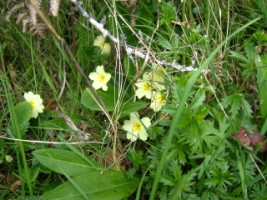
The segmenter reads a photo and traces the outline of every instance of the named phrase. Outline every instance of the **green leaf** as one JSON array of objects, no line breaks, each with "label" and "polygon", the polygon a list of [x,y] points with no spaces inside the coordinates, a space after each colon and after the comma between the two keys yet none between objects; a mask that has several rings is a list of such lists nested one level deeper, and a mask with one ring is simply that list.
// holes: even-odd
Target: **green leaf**
[{"label": "green leaf", "polygon": [[88,157],[81,157],[74,153],[70,151],[58,149],[41,149],[33,152],[33,154],[40,163],[51,170],[61,174],[65,174],[69,176],[75,176],[80,174],[89,172],[92,170],[99,170],[102,168],[96,161],[92,160]]},{"label": "green leaf", "polygon": [[[100,90],[97,91],[98,94],[104,103],[108,111],[114,111],[115,105],[116,103],[114,87],[110,86],[109,85],[108,91],[104,91]],[[97,111],[102,111],[102,110],[91,94],[90,90],[88,89],[86,89],[82,94],[81,101],[84,106],[92,110]]]},{"label": "green leaf", "polygon": [[43,121],[39,124],[39,128],[40,127],[47,129],[51,129],[60,130],[67,129],[68,127],[68,125],[67,125],[65,120],[62,118],[56,118],[54,119]]},{"label": "green leaf", "polygon": [[42,197],[49,200],[54,200],[58,199],[63,200],[83,200],[87,197],[86,199],[90,199],[94,200],[98,199],[105,200],[115,200],[127,198],[129,196],[137,189],[138,183],[136,180],[127,180],[122,172],[115,171],[109,170],[111,171],[106,171],[102,174],[98,171],[92,171],[85,174],[79,175],[66,182],[54,189],[43,194]]},{"label": "green leaf", "polygon": [[250,104],[248,103],[244,97],[245,96],[241,93],[236,92],[236,93],[230,95],[224,98],[222,102],[222,106],[223,104],[224,108],[226,108],[230,107],[230,113],[231,113],[233,118],[237,116],[240,112],[241,110],[245,116],[251,117],[252,111]]},{"label": "green leaf", "polygon": [[160,24],[165,24],[170,25],[172,20],[176,20],[177,16],[176,13],[176,9],[172,2],[168,2],[168,3],[163,2],[159,5],[161,5],[160,20]]},{"label": "green leaf", "polygon": [[248,61],[248,59],[243,55],[239,53],[231,51],[231,56],[235,58],[244,63],[247,63]]},{"label": "green leaf", "polygon": [[128,102],[124,103],[124,105],[122,107],[122,114],[128,114],[130,113],[139,111],[141,109],[145,108],[147,106],[147,102],[141,101],[138,101],[134,102]]},{"label": "green leaf", "polygon": [[136,73],[136,68],[135,68],[133,63],[128,56],[125,56],[123,59],[123,63],[125,74],[127,74],[126,78],[130,80],[128,81],[131,81],[135,75]]},{"label": "green leaf", "polygon": [[[18,103],[14,108],[14,119],[16,119],[16,123],[18,124],[19,128],[19,130],[16,129],[15,127],[11,126],[9,127],[9,131],[8,131],[10,136],[15,137],[23,137],[24,133],[26,132],[29,125],[29,122],[32,116],[32,108],[29,102],[25,101],[24,102]],[[21,131],[20,132],[19,136],[17,132],[17,131]],[[15,131],[13,130],[18,130],[16,131]]]},{"label": "green leaf", "polygon": [[173,47],[169,40],[168,40],[165,38],[161,38],[157,40],[158,45],[168,50],[173,50]]},{"label": "green leaf", "polygon": [[203,89],[198,90],[198,91],[195,96],[193,100],[190,105],[190,107],[193,111],[194,110],[201,108],[199,107],[202,106],[204,101],[206,97],[205,93],[205,89],[201,88]]},{"label": "green leaf", "polygon": [[257,69],[257,76],[258,92],[258,96],[260,104],[260,108],[261,114],[264,119],[267,117],[267,54],[265,54],[261,59],[263,66]]},{"label": "green leaf", "polygon": [[20,126],[24,127],[26,123],[27,124],[28,123],[32,116],[32,108],[29,102],[25,101],[20,103],[19,103],[15,106],[14,110],[15,108],[16,119],[17,117],[17,122],[18,122]]},{"label": "green leaf", "polygon": [[[108,91],[97,91],[100,97],[103,101],[106,106],[108,111],[114,111],[116,104],[117,91],[116,90],[113,86],[109,86],[109,87]],[[125,116],[125,114],[128,114],[132,112],[136,112],[141,109],[145,108],[147,105],[147,103],[143,101],[139,101],[135,102],[126,101],[126,97],[121,101],[123,102],[122,111],[122,116]],[[97,103],[91,95],[89,89],[86,89],[82,94],[81,101],[84,106],[92,110],[98,111],[102,111],[98,104]]]}]

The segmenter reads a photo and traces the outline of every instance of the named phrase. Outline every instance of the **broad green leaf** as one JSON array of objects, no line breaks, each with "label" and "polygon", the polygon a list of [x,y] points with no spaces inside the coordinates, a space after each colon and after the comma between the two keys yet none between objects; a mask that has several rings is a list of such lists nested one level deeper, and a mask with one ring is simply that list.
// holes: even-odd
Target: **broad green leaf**
[{"label": "broad green leaf", "polygon": [[[32,116],[32,108],[30,104],[26,101],[19,103],[14,107],[14,119],[16,119],[16,123],[18,124],[19,128],[19,130],[12,126],[9,127],[9,131],[8,131],[10,136],[15,137],[23,137],[24,133],[26,132],[29,125],[29,122]],[[18,136],[18,132],[17,131],[20,131],[20,133]],[[14,131],[15,129],[16,131]]]},{"label": "broad green leaf", "polygon": [[53,119],[44,121],[39,124],[39,128],[40,127],[47,129],[54,129],[58,130],[67,129],[68,127],[68,125],[67,125],[65,120],[62,118],[55,118]]},{"label": "broad green leaf", "polygon": [[15,112],[17,120],[17,121],[21,127],[23,127],[28,123],[31,118],[32,114],[32,108],[30,104],[26,101],[19,103],[15,106]]},{"label": "broad green leaf", "polygon": [[70,151],[59,149],[41,149],[33,152],[33,154],[38,161],[43,165],[49,169],[56,172],[61,174],[65,174],[69,176],[75,176],[80,174],[89,172],[92,170],[102,169],[100,165],[95,162],[97,161],[92,160],[88,157],[83,158],[74,153]]},{"label": "broad green leaf", "polygon": [[86,199],[99,200],[118,200],[123,199],[128,197],[137,189],[138,183],[136,180],[128,180],[123,173],[116,171],[109,170],[111,171],[106,171],[102,173],[98,171],[94,171],[74,177],[70,180],[66,182],[54,189],[43,194],[42,197],[48,200],[82,200]]},{"label": "broad green leaf", "polygon": [[123,105],[122,109],[122,113],[124,114],[128,114],[132,112],[136,112],[140,110],[141,109],[145,108],[147,106],[147,102],[142,101],[138,101],[136,102],[127,102]]},{"label": "broad green leaf", "polygon": [[[100,98],[101,98],[105,105],[108,111],[114,111],[115,106],[116,102],[114,88],[115,87],[109,86],[108,91],[97,90],[97,92]],[[102,111],[102,110],[98,104],[92,96],[90,91],[88,90],[90,89],[86,89],[82,94],[81,101],[84,106],[92,110],[98,111]]]}]

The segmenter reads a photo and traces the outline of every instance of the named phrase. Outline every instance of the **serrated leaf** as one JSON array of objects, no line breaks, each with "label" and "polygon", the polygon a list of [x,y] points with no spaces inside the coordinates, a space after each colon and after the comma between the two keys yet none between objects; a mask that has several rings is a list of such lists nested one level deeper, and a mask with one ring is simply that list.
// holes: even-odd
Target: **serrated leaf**
[{"label": "serrated leaf", "polygon": [[92,171],[88,173],[80,175],[73,177],[71,181],[68,181],[56,188],[41,195],[46,199],[53,200],[84,200],[85,198],[90,199],[113,200],[117,200],[126,198],[129,196],[137,189],[138,183],[136,180],[127,180],[124,174],[117,171],[113,171],[106,171],[102,174],[98,171]]},{"label": "serrated leaf", "polygon": [[205,99],[206,98],[205,91],[204,89],[200,89],[195,96],[193,101],[191,102],[190,107],[192,110],[198,109],[201,105],[202,106]]},{"label": "serrated leaf", "polygon": [[222,105],[226,108],[230,107],[230,112],[232,115],[233,118],[234,116],[235,118],[241,109],[244,114],[244,115],[250,117],[252,113],[252,110],[250,105],[246,100],[244,97],[244,95],[240,93],[234,93],[224,98],[222,102]]},{"label": "serrated leaf", "polygon": [[165,39],[166,38],[162,38],[157,40],[158,45],[168,50],[172,50],[173,48],[173,47],[169,40]]},{"label": "serrated leaf", "polygon": [[75,176],[80,174],[89,172],[93,170],[98,170],[99,171],[102,167],[97,163],[93,160],[88,157],[83,157],[83,158],[76,154],[70,151],[59,149],[41,149],[33,152],[33,154],[38,161],[43,165],[49,169],[58,173],[62,174],[66,174],[69,176]]},{"label": "serrated leaf", "polygon": [[176,20],[177,15],[176,14],[176,8],[173,4],[172,2],[164,3],[166,2],[161,2],[161,4],[160,21],[161,24],[166,24],[170,25],[172,20]]}]

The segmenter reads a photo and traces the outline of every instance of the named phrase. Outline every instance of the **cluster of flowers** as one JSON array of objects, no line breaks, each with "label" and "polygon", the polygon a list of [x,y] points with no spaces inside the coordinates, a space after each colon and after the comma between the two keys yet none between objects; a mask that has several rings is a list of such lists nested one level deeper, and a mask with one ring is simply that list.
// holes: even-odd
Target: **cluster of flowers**
[{"label": "cluster of flowers", "polygon": [[[166,100],[164,92],[166,88],[164,84],[164,72],[159,66],[155,65],[152,66],[152,71],[144,73],[142,79],[138,79],[136,83],[135,84],[137,87],[135,94],[138,98],[139,99],[145,97],[150,100],[151,100],[150,108],[155,112],[157,112],[166,104]],[[131,113],[130,116],[130,120],[125,120],[122,128],[126,131],[127,131],[127,139],[131,140],[132,142],[137,140],[137,138],[138,138],[144,141],[147,140],[148,136],[146,129],[148,129],[151,125],[151,120],[147,117],[145,117],[140,120],[139,115],[136,113]]]},{"label": "cluster of flowers", "polygon": [[[126,131],[127,131],[127,139],[131,140],[132,141],[136,141],[138,137],[142,140],[147,140],[148,136],[146,129],[147,128],[151,125],[151,120],[147,117],[145,117],[140,120],[138,113],[131,113],[130,116],[130,120],[125,120],[122,128]],[[89,74],[89,78],[93,81],[92,86],[97,90],[101,88],[103,90],[107,92],[108,88],[107,84],[111,77],[111,74],[105,72],[104,67],[102,66],[97,66],[96,71]]]},{"label": "cluster of flowers", "polygon": [[[166,88],[164,84],[164,77],[163,79],[164,72],[159,66],[153,65],[152,71],[144,73],[143,78],[138,80],[135,84],[137,87],[135,94],[139,99],[145,97],[151,101],[150,108],[157,112],[166,104],[166,100],[164,92]],[[127,139],[131,140],[132,142],[137,140],[138,138],[145,141],[148,137],[147,128],[151,127],[151,120],[147,117],[140,119],[139,114],[135,112],[130,114],[130,120],[125,120],[122,128],[127,132]],[[108,88],[107,84],[111,78],[111,74],[105,72],[104,66],[97,66],[96,71],[89,74],[89,78],[93,81],[92,85],[96,90],[101,89],[107,92]]]},{"label": "cluster of flowers", "polygon": [[[139,99],[145,97],[151,101],[150,107],[154,112],[158,112],[166,103],[166,100],[164,92],[166,88],[164,84],[164,71],[160,67],[156,65],[152,65],[152,71],[144,73],[142,79],[138,79],[135,84],[137,88],[135,95]],[[130,114],[130,119],[124,121],[123,129],[127,132],[127,139],[131,140],[132,142],[137,140],[138,138],[145,141],[148,137],[147,129],[151,126],[151,120],[147,117],[140,119],[138,113],[134,112]],[[105,72],[103,65],[97,66],[96,71],[89,74],[89,78],[93,81],[92,85],[96,90],[101,89],[107,92],[108,88],[107,84],[111,78],[111,74]],[[37,118],[39,113],[42,113],[44,109],[43,101],[39,95],[28,92],[24,94],[25,101],[26,99],[29,103],[33,109],[32,116],[33,118]],[[111,49],[109,44],[105,42],[103,36],[98,36],[94,42],[94,46],[100,47],[102,51],[101,54],[109,54]]]},{"label": "cluster of flowers", "polygon": [[144,79],[138,79],[136,83],[134,84],[136,85],[138,89],[136,90],[135,94],[139,99],[143,97],[147,97],[146,98],[151,100],[150,108],[154,110],[154,112],[158,112],[166,103],[166,100],[164,92],[166,88],[164,84],[164,72],[160,67],[153,63],[152,67],[152,71],[144,73],[143,78]]}]

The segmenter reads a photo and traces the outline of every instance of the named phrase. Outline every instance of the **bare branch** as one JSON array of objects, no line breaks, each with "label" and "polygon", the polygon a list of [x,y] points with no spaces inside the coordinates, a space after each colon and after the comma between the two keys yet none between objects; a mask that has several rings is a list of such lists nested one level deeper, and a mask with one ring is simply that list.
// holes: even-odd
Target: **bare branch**
[{"label": "bare branch", "polygon": [[[88,14],[79,1],[75,0],[70,0],[84,17],[87,18],[90,23],[98,30],[102,33],[104,37],[107,37],[116,44],[121,46],[124,47],[125,50],[129,56],[132,55],[134,55],[143,59],[146,59],[147,55],[148,54],[138,49],[134,48],[130,46],[125,43],[125,44],[119,42],[119,39],[112,35],[108,30],[103,27],[103,24],[102,24],[98,22]],[[193,66],[188,66],[182,65],[178,63],[174,60],[173,62],[167,62],[166,60],[158,59],[152,54],[153,55],[148,57],[150,58],[147,60],[151,63],[157,63],[157,64],[175,68],[176,69],[182,72],[185,71],[194,71],[197,69]]]}]

